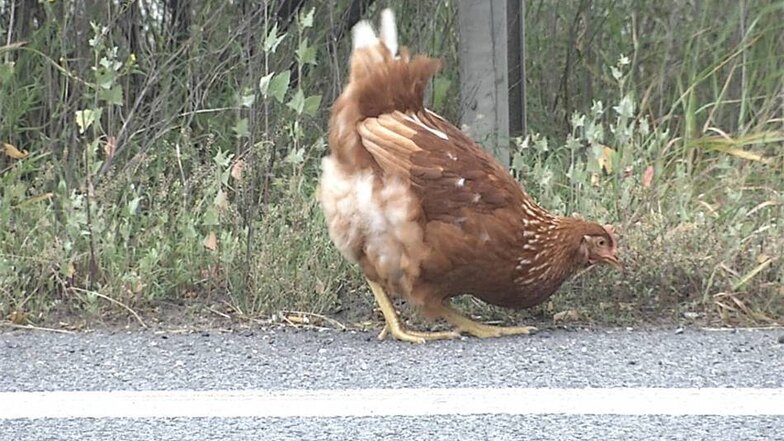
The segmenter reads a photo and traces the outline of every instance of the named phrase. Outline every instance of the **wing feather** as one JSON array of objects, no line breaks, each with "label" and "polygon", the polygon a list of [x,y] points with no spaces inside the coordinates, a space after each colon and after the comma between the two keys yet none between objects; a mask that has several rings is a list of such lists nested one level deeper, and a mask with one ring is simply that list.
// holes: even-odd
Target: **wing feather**
[{"label": "wing feather", "polygon": [[420,198],[427,218],[431,219],[454,220],[481,213],[488,214],[499,208],[519,209],[525,196],[520,186],[503,167],[498,164],[492,156],[458,129],[444,120],[433,116],[428,112],[421,112],[417,115],[408,115],[398,111],[373,118],[368,118],[359,123],[358,130],[364,146],[386,174],[398,175],[408,179]]},{"label": "wing feather", "polygon": [[358,132],[366,149],[373,157],[386,174],[391,174],[407,176],[410,168],[409,158],[414,153],[422,150],[411,138],[416,132],[390,124],[385,125],[381,123],[380,118],[368,118],[358,124]]},{"label": "wing feather", "polygon": [[363,144],[365,147],[372,155],[386,175],[392,174],[397,175],[407,175],[406,171],[411,165],[402,157],[394,154],[392,151],[388,150],[383,146],[368,138],[363,138]]}]

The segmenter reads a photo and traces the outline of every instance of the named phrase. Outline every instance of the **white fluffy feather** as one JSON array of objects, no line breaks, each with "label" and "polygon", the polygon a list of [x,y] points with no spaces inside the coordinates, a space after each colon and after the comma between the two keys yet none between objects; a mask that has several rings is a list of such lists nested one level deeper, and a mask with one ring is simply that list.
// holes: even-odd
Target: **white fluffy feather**
[{"label": "white fluffy feather", "polygon": [[353,50],[372,46],[378,42],[375,32],[369,22],[363,20],[356,24],[353,29]]},{"label": "white fluffy feather", "polygon": [[387,8],[383,10],[381,14],[380,35],[380,39],[388,49],[392,56],[396,56],[398,51],[398,43],[395,17],[393,11]]}]

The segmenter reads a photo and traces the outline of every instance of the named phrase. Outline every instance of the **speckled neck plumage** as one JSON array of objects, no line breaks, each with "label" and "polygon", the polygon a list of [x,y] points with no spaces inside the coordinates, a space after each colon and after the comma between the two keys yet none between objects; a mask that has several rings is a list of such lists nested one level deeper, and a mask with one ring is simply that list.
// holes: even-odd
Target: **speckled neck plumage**
[{"label": "speckled neck plumage", "polygon": [[515,268],[515,285],[526,295],[521,297],[526,299],[524,306],[536,304],[556,291],[564,281],[580,268],[584,267],[587,262],[587,256],[581,253],[580,245],[583,236],[589,228],[589,223],[579,219],[568,217],[554,217],[537,206],[538,210],[533,210],[529,217],[523,221],[524,226],[521,236],[518,262]]}]

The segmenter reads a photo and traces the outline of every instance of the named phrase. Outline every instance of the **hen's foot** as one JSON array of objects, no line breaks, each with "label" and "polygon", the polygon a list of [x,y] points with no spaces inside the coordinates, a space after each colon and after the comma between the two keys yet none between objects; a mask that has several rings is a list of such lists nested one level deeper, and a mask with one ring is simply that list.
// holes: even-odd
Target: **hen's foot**
[{"label": "hen's foot", "polygon": [[451,339],[460,337],[459,333],[454,331],[432,332],[426,332],[411,330],[401,326],[399,322],[397,324],[397,330],[393,329],[390,333],[390,327],[387,323],[377,337],[379,340],[383,340],[391,333],[393,337],[399,340],[420,343],[431,340],[440,340]]},{"label": "hen's foot", "polygon": [[490,338],[511,335],[527,335],[535,333],[538,330],[534,327],[528,326],[505,327],[489,325],[477,322],[467,317],[451,307],[444,304],[442,310],[439,311],[444,319],[457,328],[458,331],[465,332],[479,338]]},{"label": "hen's foot", "polygon": [[378,336],[378,340],[382,340],[389,334],[398,340],[414,343],[423,343],[429,340],[439,340],[459,337],[459,333],[453,332],[419,332],[406,329],[400,322],[391,300],[380,285],[369,280],[368,283],[384,316],[386,324],[384,328]]}]

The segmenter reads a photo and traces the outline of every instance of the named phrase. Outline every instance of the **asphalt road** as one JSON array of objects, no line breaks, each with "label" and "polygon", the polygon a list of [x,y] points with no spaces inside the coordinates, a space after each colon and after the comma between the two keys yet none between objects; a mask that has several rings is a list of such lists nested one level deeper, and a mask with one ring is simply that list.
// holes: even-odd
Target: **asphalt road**
[{"label": "asphalt road", "polygon": [[[64,334],[20,331],[0,332],[0,393],[40,391],[253,390],[400,388],[628,388],[651,387],[674,388],[784,388],[784,343],[779,342],[784,330],[760,331],[714,331],[550,330],[528,337],[515,337],[481,341],[471,338],[415,346],[391,341],[378,342],[371,333],[281,330],[176,334],[147,331]],[[563,440],[654,439],[767,440],[784,439],[784,416],[568,415],[518,415],[492,414],[309,418],[181,418],[0,419],[0,440],[186,439],[191,440],[374,439],[554,439]]]}]

